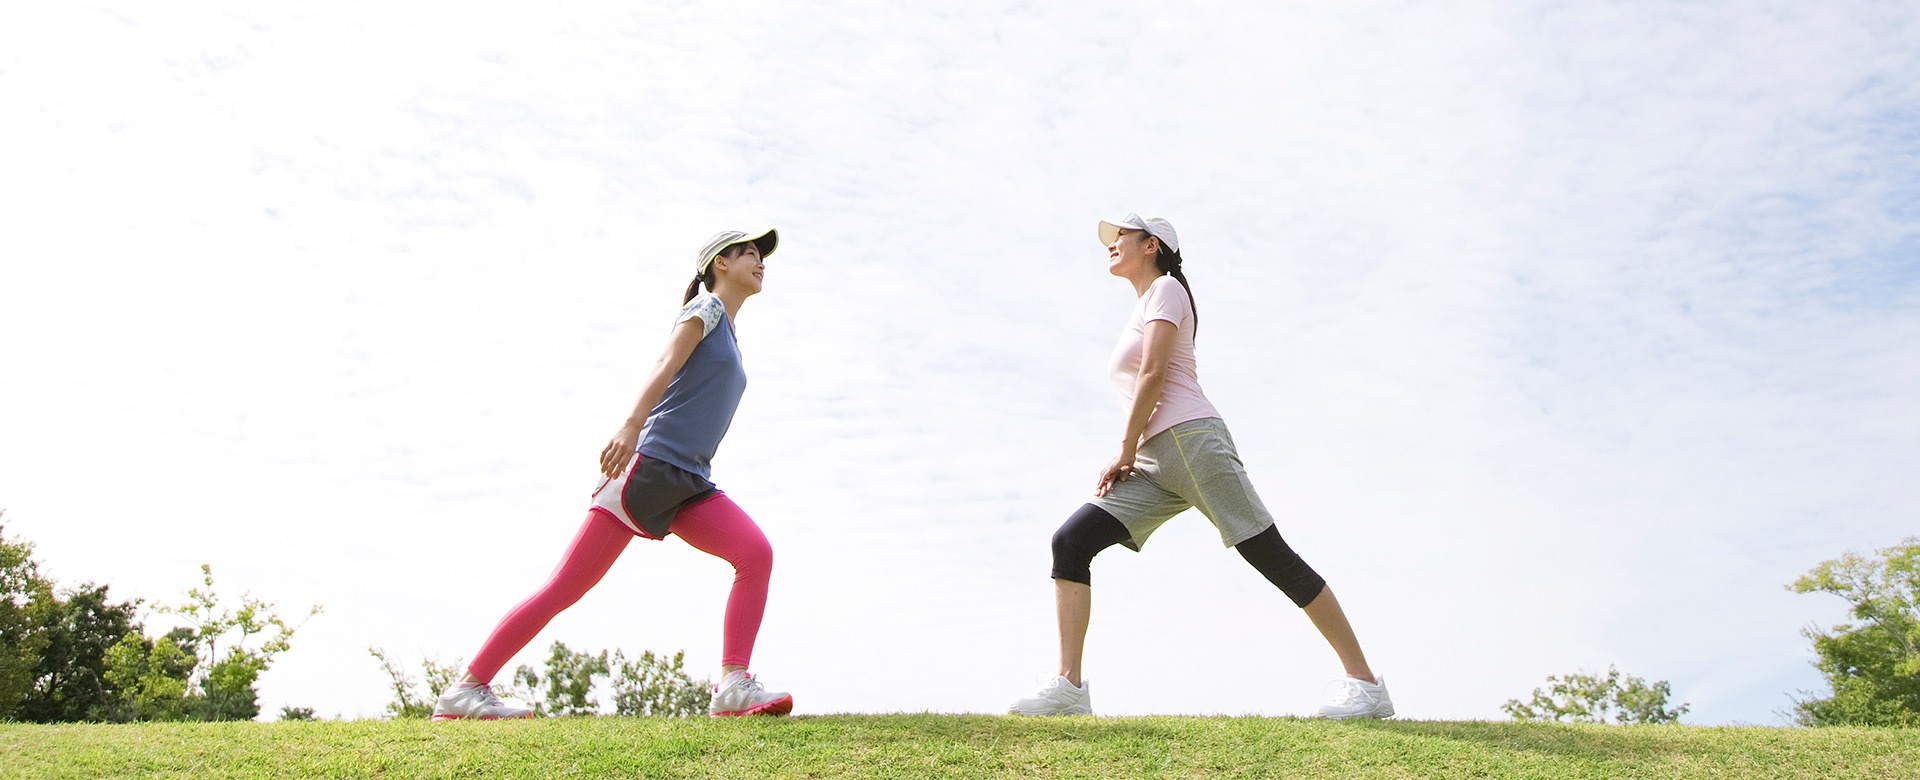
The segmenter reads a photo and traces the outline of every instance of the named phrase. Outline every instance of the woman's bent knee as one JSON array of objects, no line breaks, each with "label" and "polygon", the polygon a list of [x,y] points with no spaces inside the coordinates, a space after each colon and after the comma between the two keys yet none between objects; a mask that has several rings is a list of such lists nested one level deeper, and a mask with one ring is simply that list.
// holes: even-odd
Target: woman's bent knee
[{"label": "woman's bent knee", "polygon": [[763,538],[743,546],[730,560],[739,574],[763,577],[769,576],[773,563],[773,552],[770,544]]},{"label": "woman's bent knee", "polygon": [[1085,504],[1078,510],[1057,530],[1052,539],[1053,566],[1052,578],[1090,585],[1090,562],[1102,550],[1129,537],[1124,525],[1106,511],[1092,504]]}]

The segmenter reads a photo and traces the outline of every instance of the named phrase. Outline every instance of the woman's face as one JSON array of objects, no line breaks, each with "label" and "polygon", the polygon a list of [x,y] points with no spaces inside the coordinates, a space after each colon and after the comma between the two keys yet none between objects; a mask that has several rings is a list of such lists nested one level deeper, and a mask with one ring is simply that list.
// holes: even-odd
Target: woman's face
[{"label": "woman's face", "polygon": [[750,295],[760,292],[763,285],[765,266],[757,247],[752,242],[731,247],[715,261],[716,280],[723,278],[729,279],[735,285],[746,289]]},{"label": "woman's face", "polygon": [[1109,271],[1112,275],[1126,277],[1142,268],[1151,268],[1155,262],[1157,251],[1157,241],[1144,231],[1136,229],[1123,229],[1113,243],[1109,245]]}]

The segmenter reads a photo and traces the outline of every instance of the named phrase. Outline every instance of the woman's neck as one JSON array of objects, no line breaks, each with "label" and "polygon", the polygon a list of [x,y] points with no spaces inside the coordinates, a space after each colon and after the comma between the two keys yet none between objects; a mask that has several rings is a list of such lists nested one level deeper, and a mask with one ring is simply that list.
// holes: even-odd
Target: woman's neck
[{"label": "woman's neck", "polygon": [[1150,287],[1163,273],[1156,268],[1149,267],[1128,275],[1125,277],[1133,286],[1136,291],[1136,297],[1143,297]]},{"label": "woman's neck", "polygon": [[721,300],[729,320],[737,322],[738,314],[745,300],[751,293],[744,289],[731,285],[722,283],[715,287],[713,294]]}]

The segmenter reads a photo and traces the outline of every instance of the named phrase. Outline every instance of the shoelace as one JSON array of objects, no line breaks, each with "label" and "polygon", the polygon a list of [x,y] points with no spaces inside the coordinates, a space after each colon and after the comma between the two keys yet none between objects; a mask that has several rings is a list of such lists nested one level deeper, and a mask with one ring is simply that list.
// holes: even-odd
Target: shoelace
[{"label": "shoelace", "polygon": [[1063,677],[1055,676],[1040,686],[1035,692],[1033,698],[1052,698],[1056,692],[1068,687],[1069,683],[1063,683]]},{"label": "shoelace", "polygon": [[498,695],[493,692],[490,685],[484,684],[470,690],[479,691],[479,698],[484,705],[491,707],[499,707],[504,706],[504,702]]},{"label": "shoelace", "polygon": [[753,692],[764,691],[763,685],[755,678],[751,675],[743,674],[741,680],[731,687],[742,692]]},{"label": "shoelace", "polygon": [[1331,684],[1340,685],[1340,690],[1331,700],[1334,705],[1344,705],[1371,700],[1371,697],[1358,682],[1350,679],[1342,679]]}]

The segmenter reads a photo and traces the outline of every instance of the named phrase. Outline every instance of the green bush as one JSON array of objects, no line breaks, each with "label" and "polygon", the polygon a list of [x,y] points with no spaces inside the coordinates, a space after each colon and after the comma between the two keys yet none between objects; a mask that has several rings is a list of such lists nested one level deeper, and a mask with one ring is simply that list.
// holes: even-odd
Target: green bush
[{"label": "green bush", "polygon": [[[677,652],[670,658],[647,651],[630,660],[621,651],[577,652],[556,640],[542,669],[521,665],[500,692],[525,701],[538,716],[581,716],[601,714],[602,706],[597,694],[611,691],[614,715],[644,717],[688,717],[705,715],[711,699],[709,680],[693,680],[684,670],[684,652]],[[424,658],[426,690],[423,696],[417,678],[382,649],[369,648],[389,678],[394,697],[385,710],[397,718],[424,718],[430,716],[435,699],[448,687],[464,675],[464,665],[458,660],[448,665]]]},{"label": "green bush", "polygon": [[1633,675],[1623,675],[1611,665],[1605,676],[1578,673],[1562,677],[1548,676],[1546,688],[1534,690],[1530,701],[1509,700],[1502,707],[1514,720],[1537,721],[1634,724],[1675,723],[1690,707],[1685,703],[1669,710],[1666,706],[1670,692],[1670,685],[1664,680],[1651,684]]}]

